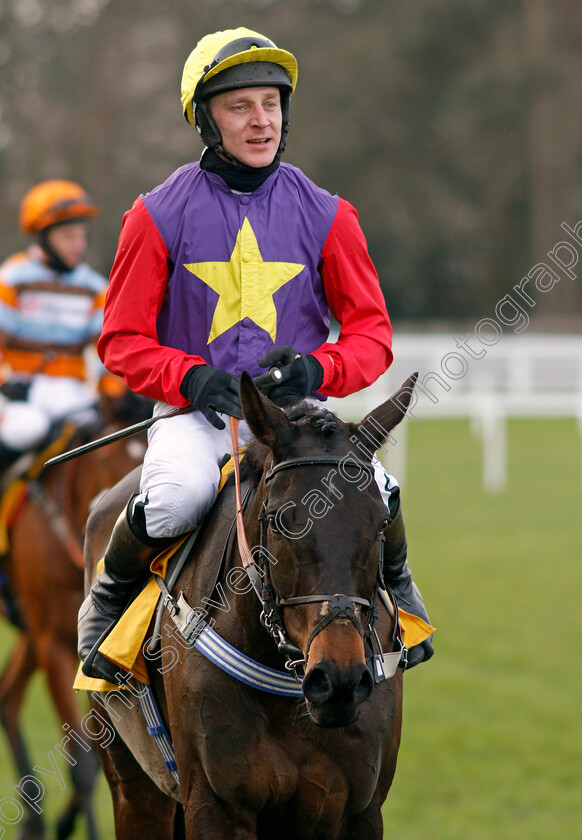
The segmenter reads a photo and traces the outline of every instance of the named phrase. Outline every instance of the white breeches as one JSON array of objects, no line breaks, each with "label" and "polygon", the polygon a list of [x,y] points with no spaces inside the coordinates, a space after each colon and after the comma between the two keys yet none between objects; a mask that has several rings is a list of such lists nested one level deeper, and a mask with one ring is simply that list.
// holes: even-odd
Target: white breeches
[{"label": "white breeches", "polygon": [[[192,530],[201,522],[217,497],[220,475],[219,465],[226,454],[233,454],[227,415],[219,415],[225,420],[226,428],[221,431],[212,426],[198,410],[190,413],[159,420],[148,429],[148,446],[145,454],[139,495],[135,501],[143,503],[147,534],[153,538],[164,538],[176,536]],[[251,436],[245,421],[239,421],[239,442],[241,446],[248,442]],[[163,403],[156,403],[153,414],[157,416],[172,411],[171,407]]]},{"label": "white breeches", "polygon": [[84,382],[75,378],[40,375],[35,376],[31,384],[26,401],[18,401],[4,400],[0,406],[0,441],[12,449],[25,451],[32,448],[45,438],[52,424],[56,421],[67,419],[81,426],[87,423],[94,422],[97,416],[94,408],[96,400],[95,392]]},{"label": "white breeches", "polygon": [[[145,522],[148,536],[154,538],[174,537],[192,530],[202,521],[217,497],[220,477],[219,465],[226,454],[233,454],[227,415],[221,415],[227,424],[225,430],[216,430],[198,410],[193,412],[161,420],[153,424],[148,431],[148,446],[144,459],[139,496],[134,501],[144,503]],[[384,501],[387,505],[390,496],[398,487],[394,479],[386,474],[380,462],[375,458],[375,477]],[[252,436],[245,421],[239,421],[239,446],[247,443]],[[171,412],[171,407],[162,403],[156,403],[154,416]]]}]

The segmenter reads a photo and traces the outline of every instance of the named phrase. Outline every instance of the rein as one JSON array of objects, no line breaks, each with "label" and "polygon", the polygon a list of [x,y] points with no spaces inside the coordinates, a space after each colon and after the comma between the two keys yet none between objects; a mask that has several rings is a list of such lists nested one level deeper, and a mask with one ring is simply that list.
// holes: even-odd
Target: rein
[{"label": "rein", "polygon": [[[370,600],[338,593],[332,594],[320,594],[282,598],[276,591],[271,581],[269,569],[269,553],[266,545],[268,524],[265,499],[259,516],[260,526],[260,541],[259,550],[251,551],[246,534],[241,496],[238,436],[238,420],[230,416],[229,421],[233,454],[235,480],[237,540],[242,563],[262,607],[260,621],[276,642],[278,649],[286,658],[285,666],[299,681],[303,675],[297,672],[306,663],[313,640],[328,624],[337,619],[349,620],[357,630],[370,654],[367,658],[375,682],[380,682],[392,676],[401,660],[407,657],[401,634],[396,599],[392,597],[394,608],[392,642],[400,644],[400,649],[394,654],[384,654],[375,626],[379,611],[379,597],[388,589],[383,578],[383,550],[384,538],[381,528],[377,536],[379,545],[377,575]],[[307,644],[305,654],[289,639],[280,608],[304,605],[312,603],[321,603],[327,605],[327,611],[310,634]],[[364,471],[373,477],[374,469],[371,463],[346,456],[309,456],[289,459],[270,468],[264,477],[267,484],[280,470],[324,464],[351,466]],[[366,609],[363,630],[358,615],[362,606]]]},{"label": "rein", "polygon": [[240,466],[240,456],[238,438],[239,420],[233,417],[229,417],[229,422],[233,454],[234,473],[235,477],[236,511],[237,541],[242,564],[258,597],[262,599],[261,577],[249,546],[244,525],[244,516],[241,495]]}]

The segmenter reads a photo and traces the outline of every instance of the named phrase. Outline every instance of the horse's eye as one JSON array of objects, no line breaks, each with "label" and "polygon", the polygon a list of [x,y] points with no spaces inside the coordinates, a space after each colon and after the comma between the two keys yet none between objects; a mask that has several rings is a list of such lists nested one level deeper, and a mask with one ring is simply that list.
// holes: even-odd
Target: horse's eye
[{"label": "horse's eye", "polygon": [[268,523],[272,533],[280,534],[281,532],[277,525],[276,516],[275,514],[270,514],[267,518]]}]

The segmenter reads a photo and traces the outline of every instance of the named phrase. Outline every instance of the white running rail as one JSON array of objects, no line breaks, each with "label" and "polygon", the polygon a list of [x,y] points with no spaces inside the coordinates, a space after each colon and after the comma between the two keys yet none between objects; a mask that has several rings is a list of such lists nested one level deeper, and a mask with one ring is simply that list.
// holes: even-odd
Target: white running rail
[{"label": "white running rail", "polygon": [[[475,431],[479,432],[483,441],[482,474],[484,487],[491,492],[498,492],[507,485],[507,419],[515,417],[534,418],[575,418],[582,439],[582,336],[546,334],[506,334],[490,346],[482,343],[475,335],[437,333],[405,334],[396,332],[393,345],[394,361],[390,369],[369,388],[341,400],[329,399],[329,406],[345,419],[358,420],[393,393],[413,371],[420,372],[409,415],[417,421],[448,418],[469,418]],[[398,426],[394,433],[399,445],[389,447],[389,467],[403,484],[405,478],[407,428],[412,419],[407,419]]]}]

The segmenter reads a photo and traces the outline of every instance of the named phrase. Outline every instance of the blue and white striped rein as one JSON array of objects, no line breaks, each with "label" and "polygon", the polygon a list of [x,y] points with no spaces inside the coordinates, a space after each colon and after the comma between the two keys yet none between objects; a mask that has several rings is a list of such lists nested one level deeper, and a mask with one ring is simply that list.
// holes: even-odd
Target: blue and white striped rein
[{"label": "blue and white striped rein", "polygon": [[[206,658],[224,671],[238,680],[256,689],[281,696],[299,698],[303,696],[300,683],[291,675],[264,665],[247,656],[224,640],[211,626],[202,621],[187,623],[184,628],[176,620],[176,616],[182,613],[182,617],[195,614],[181,594],[179,601],[181,611],[172,617],[186,640],[191,642]],[[166,767],[179,785],[179,780],[172,742],[159,712],[151,686],[133,678],[139,691],[139,702],[146,721],[147,731],[154,738]]]},{"label": "blue and white striped rein", "polygon": [[301,684],[290,674],[265,666],[251,658],[229,644],[210,626],[206,625],[197,636],[194,646],[207,658],[224,671],[238,680],[257,689],[270,693],[290,697],[303,697]]}]

